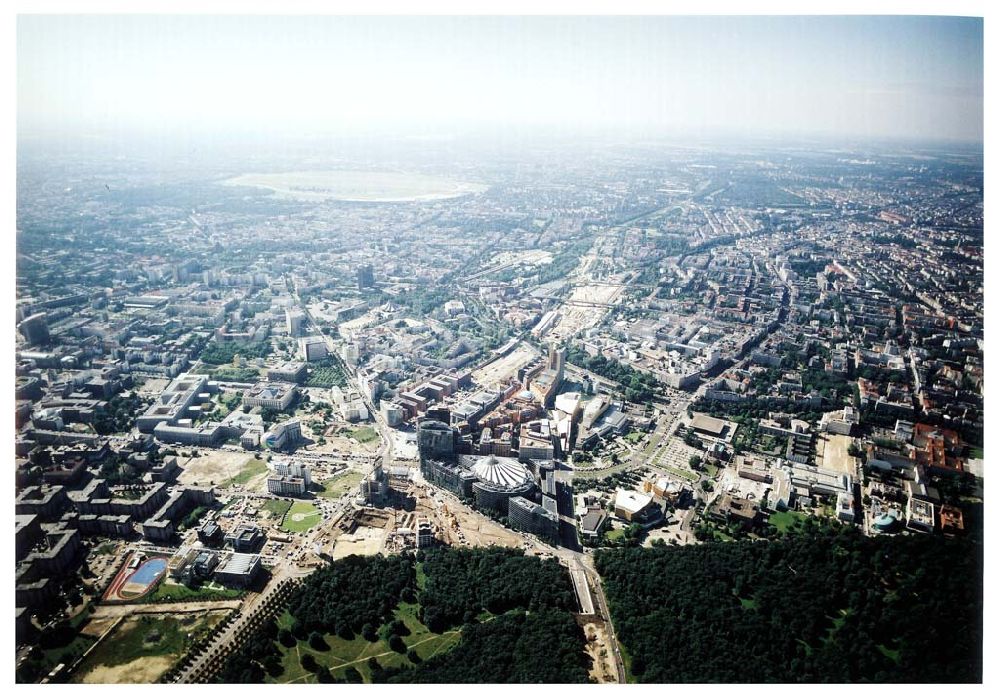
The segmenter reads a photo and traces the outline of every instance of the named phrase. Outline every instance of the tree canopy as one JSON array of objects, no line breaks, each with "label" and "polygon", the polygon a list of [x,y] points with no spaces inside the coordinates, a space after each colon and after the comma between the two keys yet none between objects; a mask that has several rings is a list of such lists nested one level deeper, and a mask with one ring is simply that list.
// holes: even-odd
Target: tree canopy
[{"label": "tree canopy", "polygon": [[409,669],[394,669],[384,673],[381,680],[392,683],[583,683],[588,681],[589,658],[584,650],[585,636],[572,615],[568,612],[549,609],[526,614],[522,611],[513,611],[480,624],[465,625],[460,643],[446,654],[438,655]]},{"label": "tree canopy", "polygon": [[463,621],[468,611],[474,615],[484,610],[497,614],[516,608],[534,611],[544,608],[575,610],[575,597],[568,574],[555,560],[525,556],[522,550],[496,547],[470,549],[462,548],[439,548],[426,551],[422,567],[427,579],[425,588],[420,593],[423,621],[432,631],[440,631]]},{"label": "tree canopy", "polygon": [[311,631],[341,634],[361,632],[365,624],[379,626],[388,619],[402,596],[414,593],[415,583],[412,557],[404,555],[385,557],[378,556],[366,557],[352,555],[319,569],[306,578],[289,601],[289,611],[296,619],[295,633],[306,637]]},{"label": "tree canopy", "polygon": [[769,542],[710,543],[698,546],[599,550],[595,561],[605,583],[616,631],[632,659],[632,673],[640,682],[979,682],[982,678],[982,547],[969,539],[917,536],[867,538],[847,529]]},{"label": "tree canopy", "polygon": [[[380,633],[392,650],[407,657],[417,653],[401,639],[411,633],[404,622],[392,616],[400,601],[419,602],[426,626],[434,632],[452,631],[461,624],[461,639],[454,649],[425,661],[408,660],[414,668],[372,669],[372,680],[399,682],[587,682],[589,659],[584,649],[586,640],[573,615],[575,599],[568,573],[555,560],[526,557],[521,550],[498,548],[439,548],[421,554],[425,587],[416,595],[416,570],[412,556],[368,557],[348,556],[315,571],[293,593],[287,608],[294,621],[291,633],[272,622],[264,624],[239,651],[230,656],[217,679],[221,682],[255,683],[280,674],[280,646],[295,647],[297,637],[319,651],[326,643],[323,634],[336,634],[348,640],[359,634],[367,641],[377,641]],[[321,682],[336,682],[328,669],[311,663],[305,667]],[[478,616],[485,610],[495,614],[479,624]],[[347,672],[343,679],[356,682],[362,677]]]}]

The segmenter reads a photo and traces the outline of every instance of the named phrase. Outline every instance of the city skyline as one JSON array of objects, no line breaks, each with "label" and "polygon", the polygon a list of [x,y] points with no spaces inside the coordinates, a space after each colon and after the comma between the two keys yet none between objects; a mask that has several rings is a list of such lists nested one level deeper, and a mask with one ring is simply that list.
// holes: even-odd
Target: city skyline
[{"label": "city skyline", "polygon": [[18,684],[311,685],[592,684],[981,684],[990,672],[984,646],[986,401],[987,374],[983,19],[918,16],[401,17],[51,15],[19,18],[13,274],[14,679]]},{"label": "city skyline", "polygon": [[20,16],[18,20],[18,124],[21,135],[58,132],[169,134],[190,138],[223,131],[266,138],[289,133],[346,134],[375,131],[401,134],[444,133],[505,128],[559,128],[567,132],[605,130],[652,136],[726,134],[783,137],[821,136],[981,142],[983,125],[983,35],[981,18],[937,17],[686,17],[303,17],[113,16]]}]

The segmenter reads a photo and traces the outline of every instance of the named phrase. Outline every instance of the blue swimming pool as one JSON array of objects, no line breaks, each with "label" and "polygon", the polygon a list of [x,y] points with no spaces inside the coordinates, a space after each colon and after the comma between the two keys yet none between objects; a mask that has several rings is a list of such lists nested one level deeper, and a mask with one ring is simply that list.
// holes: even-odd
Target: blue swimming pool
[{"label": "blue swimming pool", "polygon": [[135,583],[147,586],[157,579],[167,566],[167,560],[162,558],[154,558],[145,562],[128,578],[128,582]]}]

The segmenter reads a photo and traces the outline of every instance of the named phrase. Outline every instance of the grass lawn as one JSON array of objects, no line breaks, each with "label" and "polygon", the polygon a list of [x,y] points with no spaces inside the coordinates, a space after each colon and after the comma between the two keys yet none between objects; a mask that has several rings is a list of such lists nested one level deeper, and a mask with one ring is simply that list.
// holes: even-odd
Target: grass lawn
[{"label": "grass lawn", "polygon": [[375,440],[379,438],[377,431],[373,428],[369,426],[363,426],[351,431],[350,436],[360,443],[367,443]]},{"label": "grass lawn", "polygon": [[262,504],[261,509],[265,511],[269,512],[271,520],[282,520],[292,505],[291,501],[280,499],[275,499],[273,500],[269,500]]},{"label": "grass lawn", "polygon": [[676,468],[664,466],[663,469],[672,474],[691,482],[696,482],[700,478],[699,475],[693,472]]},{"label": "grass lawn", "polygon": [[735,539],[727,532],[715,527],[711,529],[714,541],[730,542]]},{"label": "grass lawn", "polygon": [[265,461],[250,457],[241,469],[240,473],[228,480],[222,483],[222,487],[237,485],[244,485],[255,477],[265,473],[268,469]]},{"label": "grass lawn", "polygon": [[[330,667],[336,677],[342,678],[347,668],[352,666],[359,671],[365,682],[371,682],[371,673],[367,660],[374,656],[383,667],[408,666],[412,664],[405,655],[392,651],[384,640],[369,642],[359,635],[349,641],[328,633],[323,637],[330,648],[326,651],[317,651],[311,648],[306,641],[298,641],[295,647],[287,648],[279,644],[284,672],[278,676],[265,678],[269,682],[302,684],[318,682],[315,676],[301,667],[301,657],[307,653],[312,654],[319,665]],[[461,632],[457,629],[440,634],[433,633],[417,619],[419,604],[401,602],[393,614],[410,629],[410,634],[402,638],[408,649],[412,647],[423,660],[452,649],[460,641]],[[278,620],[279,627],[289,628],[294,620],[286,611]]]},{"label": "grass lawn", "polygon": [[184,617],[143,615],[135,621],[127,621],[101,642],[75,672],[75,676],[82,677],[97,666],[114,666],[123,665],[145,657],[169,656],[176,659],[182,655],[193,636],[209,629],[223,619],[221,613],[198,614]]},{"label": "grass lawn", "polygon": [[451,630],[440,634],[432,633],[418,618],[419,605],[415,603],[405,603],[401,602],[395,612],[396,618],[402,620],[411,633],[403,639],[408,649],[412,647],[421,658],[425,660],[436,654],[449,650],[460,640],[460,630]]},{"label": "grass lawn", "polygon": [[624,529],[615,529],[606,533],[605,538],[606,542],[616,542],[620,540],[624,537],[625,531]]},{"label": "grass lawn", "polygon": [[632,444],[636,444],[642,440],[644,434],[639,432],[631,432],[625,436],[625,440]]},{"label": "grass lawn", "polygon": [[203,585],[198,588],[190,588],[184,585],[171,582],[164,578],[157,586],[155,590],[143,599],[149,602],[191,601],[200,600],[227,600],[238,599],[245,593],[241,590]]},{"label": "grass lawn", "polygon": [[661,439],[655,439],[651,438],[649,442],[643,451],[643,454],[647,455],[651,455],[655,449],[660,445]]},{"label": "grass lawn", "polygon": [[791,511],[784,511],[771,514],[769,518],[769,524],[774,526],[781,532],[788,532],[799,522],[804,522],[808,517],[807,515],[799,512]]},{"label": "grass lawn", "polygon": [[311,503],[303,501],[295,501],[288,510],[281,525],[281,529],[291,533],[304,532],[322,521],[322,516],[318,509]]},{"label": "grass lawn", "polygon": [[317,493],[318,496],[326,498],[339,498],[349,491],[358,487],[364,477],[362,473],[348,470],[336,476],[321,483],[322,491]]}]

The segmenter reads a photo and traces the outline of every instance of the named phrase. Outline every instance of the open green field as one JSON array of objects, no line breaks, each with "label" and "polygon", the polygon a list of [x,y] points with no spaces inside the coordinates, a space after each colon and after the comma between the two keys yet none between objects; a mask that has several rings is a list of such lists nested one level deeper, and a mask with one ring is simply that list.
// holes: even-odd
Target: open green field
[{"label": "open green field", "polygon": [[265,461],[250,457],[242,467],[239,473],[228,480],[222,483],[223,487],[238,485],[244,485],[255,477],[265,473],[268,469]]},{"label": "open green field", "polygon": [[611,543],[620,541],[624,537],[625,531],[624,529],[614,529],[606,533],[605,538],[606,541]]},{"label": "open green field", "polygon": [[804,522],[809,516],[805,514],[793,511],[785,511],[781,512],[772,513],[769,518],[769,524],[774,526],[780,532],[788,532],[799,522]]},{"label": "open green field", "polygon": [[274,499],[264,502],[261,506],[261,510],[267,511],[271,520],[282,520],[285,516],[292,505],[291,501],[280,499]]},{"label": "open green field", "polygon": [[[318,651],[310,647],[307,641],[298,641],[294,647],[281,646],[283,673],[275,677],[267,676],[268,682],[303,684],[317,682],[316,675],[302,668],[301,657],[306,654],[312,654],[320,666],[330,667],[337,678],[343,678],[348,667],[353,667],[359,671],[365,682],[371,683],[371,671],[368,665],[369,659],[374,656],[383,667],[413,665],[404,653],[398,653],[390,649],[386,641],[380,638],[377,642],[369,642],[359,635],[349,641],[328,633],[324,638],[329,650]],[[462,633],[457,629],[438,634],[432,632],[417,619],[418,605],[414,603],[400,603],[394,614],[395,619],[401,620],[410,631],[409,635],[402,638],[408,650],[412,648],[423,661],[456,646]],[[280,628],[291,628],[292,617],[286,613],[277,620]]]},{"label": "open green field", "polygon": [[354,439],[361,443],[367,443],[375,440],[379,438],[377,431],[373,428],[369,426],[363,426],[351,431],[350,436]]},{"label": "open green field", "polygon": [[321,483],[322,491],[318,492],[318,496],[325,498],[339,498],[349,491],[358,487],[364,476],[362,473],[348,470],[336,476]]},{"label": "open green field", "polygon": [[302,532],[308,530],[323,520],[320,512],[313,504],[303,501],[295,501],[288,510],[281,525],[281,529],[293,533]]},{"label": "open green field", "polygon": [[193,615],[167,616],[145,615],[125,621],[99,644],[78,668],[73,677],[76,682],[122,683],[131,682],[154,682],[179,659],[193,640],[222,620],[224,612]]},{"label": "open green field", "polygon": [[143,600],[150,603],[182,601],[219,600],[231,600],[241,598],[245,591],[206,584],[198,588],[190,588],[186,585],[175,583],[165,578],[159,582],[154,591],[146,596]]},{"label": "open green field", "polygon": [[644,450],[643,454],[648,456],[653,454],[653,453],[659,446],[663,439],[663,436],[655,437],[656,433],[654,432]]},{"label": "open green field", "polygon": [[672,474],[691,482],[695,482],[700,479],[700,475],[688,470],[682,470],[677,468],[665,466],[662,469]]}]

